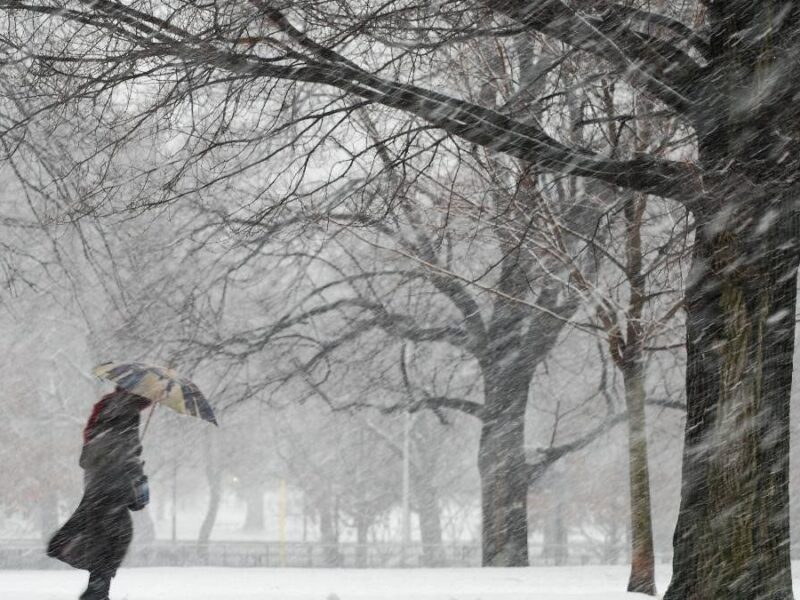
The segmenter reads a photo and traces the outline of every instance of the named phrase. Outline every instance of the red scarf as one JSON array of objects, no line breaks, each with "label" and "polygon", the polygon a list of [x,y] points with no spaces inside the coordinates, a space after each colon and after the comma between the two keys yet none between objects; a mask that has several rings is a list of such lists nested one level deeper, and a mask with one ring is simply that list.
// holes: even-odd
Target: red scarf
[{"label": "red scarf", "polygon": [[83,440],[84,446],[89,440],[92,432],[97,422],[99,415],[106,406],[111,398],[113,397],[114,393],[110,393],[102,397],[98,402],[94,404],[92,411],[83,431]]},{"label": "red scarf", "polygon": [[97,423],[100,414],[114,397],[119,394],[125,395],[136,402],[137,409],[141,411],[151,405],[151,401],[140,396],[129,394],[119,389],[104,396],[94,405],[89,418],[83,431],[83,441],[84,445],[88,442]]}]

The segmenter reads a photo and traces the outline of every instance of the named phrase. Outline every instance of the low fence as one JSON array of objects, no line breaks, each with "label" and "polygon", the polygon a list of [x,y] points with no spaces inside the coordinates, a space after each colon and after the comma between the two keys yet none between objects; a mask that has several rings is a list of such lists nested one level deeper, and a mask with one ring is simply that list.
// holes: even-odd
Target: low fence
[{"label": "low fence", "polygon": [[[444,567],[479,567],[481,562],[481,551],[478,543],[452,543],[435,546],[387,544],[378,543],[368,544],[343,543],[333,546],[310,542],[262,542],[214,541],[204,544],[188,541],[158,541],[150,543],[134,543],[125,561],[126,566],[212,566],[237,567],[347,568]],[[530,545],[530,566],[613,564],[625,564],[628,559],[627,549],[618,548],[613,552],[593,546],[572,544],[568,547],[540,546]],[[59,568],[64,565],[45,556],[43,543],[29,540],[0,540],[0,569],[38,569]],[[666,555],[657,555],[658,562],[667,562],[671,558]]]}]

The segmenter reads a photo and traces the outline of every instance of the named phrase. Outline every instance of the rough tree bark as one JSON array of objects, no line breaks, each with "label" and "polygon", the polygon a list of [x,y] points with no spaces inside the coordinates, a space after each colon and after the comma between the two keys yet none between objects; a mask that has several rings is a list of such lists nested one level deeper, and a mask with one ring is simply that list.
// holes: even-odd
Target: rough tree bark
[{"label": "rough tree bark", "polygon": [[796,85],[790,73],[796,67],[800,30],[800,5],[783,0],[754,3],[736,0],[724,3],[708,3],[707,21],[710,43],[708,75],[700,84],[705,103],[694,121],[703,168],[727,175],[728,183],[710,187],[694,211],[697,225],[691,282],[687,294],[687,409],[681,505],[675,534],[673,579],[664,600],[701,600],[731,598],[746,600],[789,600],[793,597],[789,548],[789,414],[796,306],[798,219],[797,115],[789,96]]},{"label": "rough tree bark", "polygon": [[[687,346],[687,415],[681,507],[674,539],[674,575],[664,600],[699,600],[728,598],[786,600],[793,598],[789,549],[789,412],[797,280],[797,258],[785,250],[795,242],[779,230],[760,237],[753,231],[726,230],[716,233],[710,225],[699,226],[694,254],[695,278],[688,295]],[[767,245],[752,244],[753,238]]]},{"label": "rough tree bark", "polygon": [[641,361],[635,361],[625,369],[624,378],[626,404],[628,412],[628,425],[631,531],[631,570],[627,591],[656,595],[650,493],[645,410],[644,370]]},{"label": "rough tree bark", "polygon": [[482,566],[528,566],[527,512],[528,478],[524,449],[524,417],[530,381],[529,374],[501,372],[485,380],[487,386],[485,407],[480,440],[478,464],[481,481],[482,505]]},{"label": "rough tree bark", "polygon": [[[631,529],[631,569],[627,591],[656,595],[654,554],[645,408],[646,400],[643,314],[647,296],[645,276],[643,272],[642,226],[647,200],[635,193],[626,202],[624,210],[626,225],[626,277],[630,286],[629,301],[626,317],[626,333],[619,363],[623,377],[628,418],[630,519]],[[641,126],[638,138],[647,144],[652,140],[648,126]]]}]

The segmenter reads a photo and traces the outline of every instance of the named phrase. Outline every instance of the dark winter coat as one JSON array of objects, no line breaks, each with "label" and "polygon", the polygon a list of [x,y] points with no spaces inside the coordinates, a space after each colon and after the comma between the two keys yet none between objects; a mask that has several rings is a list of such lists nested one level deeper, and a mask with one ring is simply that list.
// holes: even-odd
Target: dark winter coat
[{"label": "dark winter coat", "polygon": [[103,399],[103,404],[87,425],[86,440],[78,463],[84,470],[84,495],[77,509],[66,523],[52,538],[48,547],[48,555],[77,568],[113,577],[126,553],[132,537],[132,521],[128,509],[135,504],[134,483],[143,476],[143,466],[140,456],[142,449],[138,438],[139,408],[130,395],[116,391]]}]

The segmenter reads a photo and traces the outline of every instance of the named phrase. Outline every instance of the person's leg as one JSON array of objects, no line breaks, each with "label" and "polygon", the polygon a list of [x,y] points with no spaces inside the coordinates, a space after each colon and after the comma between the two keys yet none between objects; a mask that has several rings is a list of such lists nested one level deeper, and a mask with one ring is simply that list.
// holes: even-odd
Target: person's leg
[{"label": "person's leg", "polygon": [[88,588],[80,600],[108,600],[111,582],[122,562],[132,539],[132,522],[127,506],[105,511],[95,522],[96,527],[95,540],[96,560],[90,572],[90,578]]},{"label": "person's leg", "polygon": [[111,580],[113,574],[97,571],[91,571],[87,588],[80,597],[80,600],[108,600]]}]

